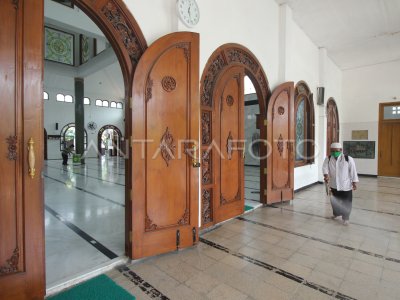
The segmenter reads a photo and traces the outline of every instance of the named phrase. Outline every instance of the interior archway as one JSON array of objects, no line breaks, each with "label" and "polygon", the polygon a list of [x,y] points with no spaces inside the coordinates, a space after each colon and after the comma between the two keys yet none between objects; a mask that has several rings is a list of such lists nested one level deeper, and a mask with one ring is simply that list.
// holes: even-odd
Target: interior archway
[{"label": "interior archway", "polygon": [[[213,201],[219,195],[212,195],[216,185],[214,176],[215,164],[212,160],[208,150],[214,140],[213,131],[213,116],[217,109],[214,100],[216,85],[220,77],[233,67],[240,67],[244,69],[244,74],[250,78],[254,86],[257,96],[259,107],[259,115],[257,115],[257,128],[260,128],[260,137],[266,137],[266,133],[264,123],[266,119],[268,100],[271,94],[267,78],[259,62],[255,56],[250,50],[239,44],[225,44],[215,50],[207,62],[201,78],[200,96],[201,108],[201,151],[202,163],[201,186],[201,224],[204,227],[214,224],[213,209]],[[261,175],[266,167],[266,160],[260,160],[260,201],[265,203],[265,199],[263,191],[266,185],[265,178]],[[260,147],[260,157],[266,155],[266,146]]]},{"label": "interior archway", "polygon": [[[112,150],[108,153],[112,156],[120,156],[125,154],[122,150],[121,147],[121,142],[122,134],[119,128],[113,125],[105,125],[99,130],[97,139],[98,139],[98,156],[105,155],[107,150]],[[110,143],[111,145],[112,149],[109,149]],[[120,151],[121,151],[123,152],[121,154]]]}]

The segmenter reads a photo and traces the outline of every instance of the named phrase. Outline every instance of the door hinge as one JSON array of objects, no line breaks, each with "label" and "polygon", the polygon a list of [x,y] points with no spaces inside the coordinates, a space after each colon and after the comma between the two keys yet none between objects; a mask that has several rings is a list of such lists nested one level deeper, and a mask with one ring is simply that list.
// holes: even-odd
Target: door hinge
[{"label": "door hinge", "polygon": [[264,168],[264,175],[267,175],[267,168]]},{"label": "door hinge", "polygon": [[196,238],[196,229],[194,226],[192,229],[193,241],[193,245],[195,245],[197,239]]},{"label": "door hinge", "polygon": [[132,231],[129,231],[129,242],[132,243]]},{"label": "door hinge", "polygon": [[268,121],[267,119],[264,119],[264,126],[267,127]]},{"label": "door hinge", "polygon": [[264,196],[267,196],[267,191],[268,190],[264,189]]},{"label": "door hinge", "polygon": [[133,198],[132,197],[133,192],[132,194],[132,189],[130,189],[130,199],[131,203]]},{"label": "door hinge", "polygon": [[130,136],[129,139],[129,144],[132,149],[133,147],[133,141],[132,143],[133,139],[132,141],[132,136]]},{"label": "door hinge", "polygon": [[176,233],[176,250],[179,250],[180,244],[180,230],[177,230]]},{"label": "door hinge", "polygon": [[129,100],[129,106],[131,110],[133,107],[133,99],[131,96]]}]

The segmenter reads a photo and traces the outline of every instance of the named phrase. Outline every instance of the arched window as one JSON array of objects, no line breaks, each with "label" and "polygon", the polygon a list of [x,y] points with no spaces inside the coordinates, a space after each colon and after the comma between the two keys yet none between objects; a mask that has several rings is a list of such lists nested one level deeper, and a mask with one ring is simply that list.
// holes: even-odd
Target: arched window
[{"label": "arched window", "polygon": [[84,105],[90,105],[90,98],[86,97],[84,97]]},{"label": "arched window", "polygon": [[123,109],[123,104],[120,102],[118,102],[116,107],[119,109]]},{"label": "arched window", "polygon": [[49,100],[49,96],[47,92],[43,92],[43,99],[45,100]]},{"label": "arched window", "polygon": [[339,118],[337,106],[335,101],[333,98],[329,98],[327,104],[327,147],[326,149],[327,155],[330,155],[330,147],[331,143],[338,142],[339,142]]},{"label": "arched window", "polygon": [[110,104],[111,109],[112,108],[116,108],[117,106],[115,101],[112,101]]},{"label": "arched window", "polygon": [[64,102],[65,100],[65,96],[64,95],[59,93],[59,94],[56,95],[56,100],[60,102]]},{"label": "arched window", "polygon": [[70,95],[66,95],[65,98],[65,102],[72,103],[73,103],[73,97]]},{"label": "arched window", "polygon": [[102,101],[102,106],[105,107],[109,107],[109,102],[107,100],[103,100],[105,101]]},{"label": "arched window", "polygon": [[102,106],[102,101],[103,100],[97,99],[95,103],[96,106]]},{"label": "arched window", "polygon": [[[75,124],[73,123],[69,123],[62,128],[60,136],[60,149],[61,151],[70,146],[71,145],[76,145],[75,136]],[[86,151],[87,145],[87,133],[85,128],[84,135],[84,148]]]},{"label": "arched window", "polygon": [[305,82],[301,81],[296,84],[295,91],[295,118],[296,116],[295,131],[296,146],[295,149],[295,167],[302,166],[314,163],[314,149],[315,145],[314,140],[315,133],[314,132],[314,112],[313,95]]}]

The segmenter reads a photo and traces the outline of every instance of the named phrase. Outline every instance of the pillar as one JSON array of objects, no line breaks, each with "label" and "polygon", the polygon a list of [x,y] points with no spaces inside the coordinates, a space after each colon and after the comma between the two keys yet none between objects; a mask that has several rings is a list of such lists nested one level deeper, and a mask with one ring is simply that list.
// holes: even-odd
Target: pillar
[{"label": "pillar", "polygon": [[[85,150],[84,147],[84,143],[85,139],[84,135],[85,131],[84,126],[84,78],[75,78],[75,142],[76,142],[75,146],[75,150],[76,154],[83,156]],[[84,158],[81,161],[82,165],[84,162]]]}]

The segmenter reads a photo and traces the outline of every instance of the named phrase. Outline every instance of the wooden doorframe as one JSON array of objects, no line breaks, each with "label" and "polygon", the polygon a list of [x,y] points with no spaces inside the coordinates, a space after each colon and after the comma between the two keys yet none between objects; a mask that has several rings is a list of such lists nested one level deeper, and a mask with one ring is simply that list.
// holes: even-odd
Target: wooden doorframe
[{"label": "wooden doorframe", "polygon": [[[102,31],[110,43],[118,59],[122,71],[125,90],[125,141],[129,141],[132,132],[130,103],[132,94],[132,82],[135,70],[140,58],[147,48],[147,44],[143,34],[137,22],[123,0],[99,0],[95,1],[87,0],[74,0],[74,4],[80,8]],[[125,252],[128,256],[131,252],[131,244],[129,241],[129,233],[131,230],[132,208],[130,199],[132,186],[131,177],[131,163],[132,158],[131,151],[127,150],[129,157],[125,162],[125,169],[126,173],[125,180]]]},{"label": "wooden doorframe", "polygon": [[[245,74],[251,79],[256,91],[260,109],[260,114],[257,119],[257,126],[260,130],[260,136],[266,138],[266,127],[264,122],[267,116],[268,99],[270,98],[271,92],[267,78],[263,69],[260,63],[256,57],[250,50],[243,46],[238,44],[229,43],[221,46],[215,50],[208,60],[202,75],[200,85],[201,123],[201,130],[200,135],[202,164],[201,179],[201,225],[203,229],[214,224],[213,209],[213,191],[218,181],[215,177],[214,171],[215,167],[209,159],[209,155],[203,155],[214,140],[212,126],[213,123],[212,116],[216,111],[215,102],[213,98],[218,79],[232,66],[239,66],[244,68]],[[260,202],[266,203],[266,199],[262,191],[266,188],[266,182],[263,170],[268,166],[266,160],[260,160]],[[266,147],[260,147],[260,157],[266,154]],[[211,179],[208,181],[206,177]]]},{"label": "wooden doorframe", "polygon": [[330,97],[327,102],[326,108],[327,110],[327,136],[326,155],[329,156],[330,154],[330,146],[332,142],[332,140],[328,137],[330,137],[329,128],[329,105],[334,105],[334,107],[337,119],[336,130],[336,136],[335,141],[336,139],[338,143],[339,142],[340,130],[339,116],[336,102],[333,97]]},{"label": "wooden doorframe", "polygon": [[385,106],[396,106],[400,105],[400,101],[395,101],[397,102],[383,102],[379,103],[379,111],[378,132],[378,152],[377,156],[378,160],[378,176],[384,176],[386,175],[382,175],[382,163],[380,157],[380,152],[382,140],[381,134],[381,130],[384,124],[391,124],[395,123],[396,124],[400,123],[400,119],[384,120],[383,115]]}]

